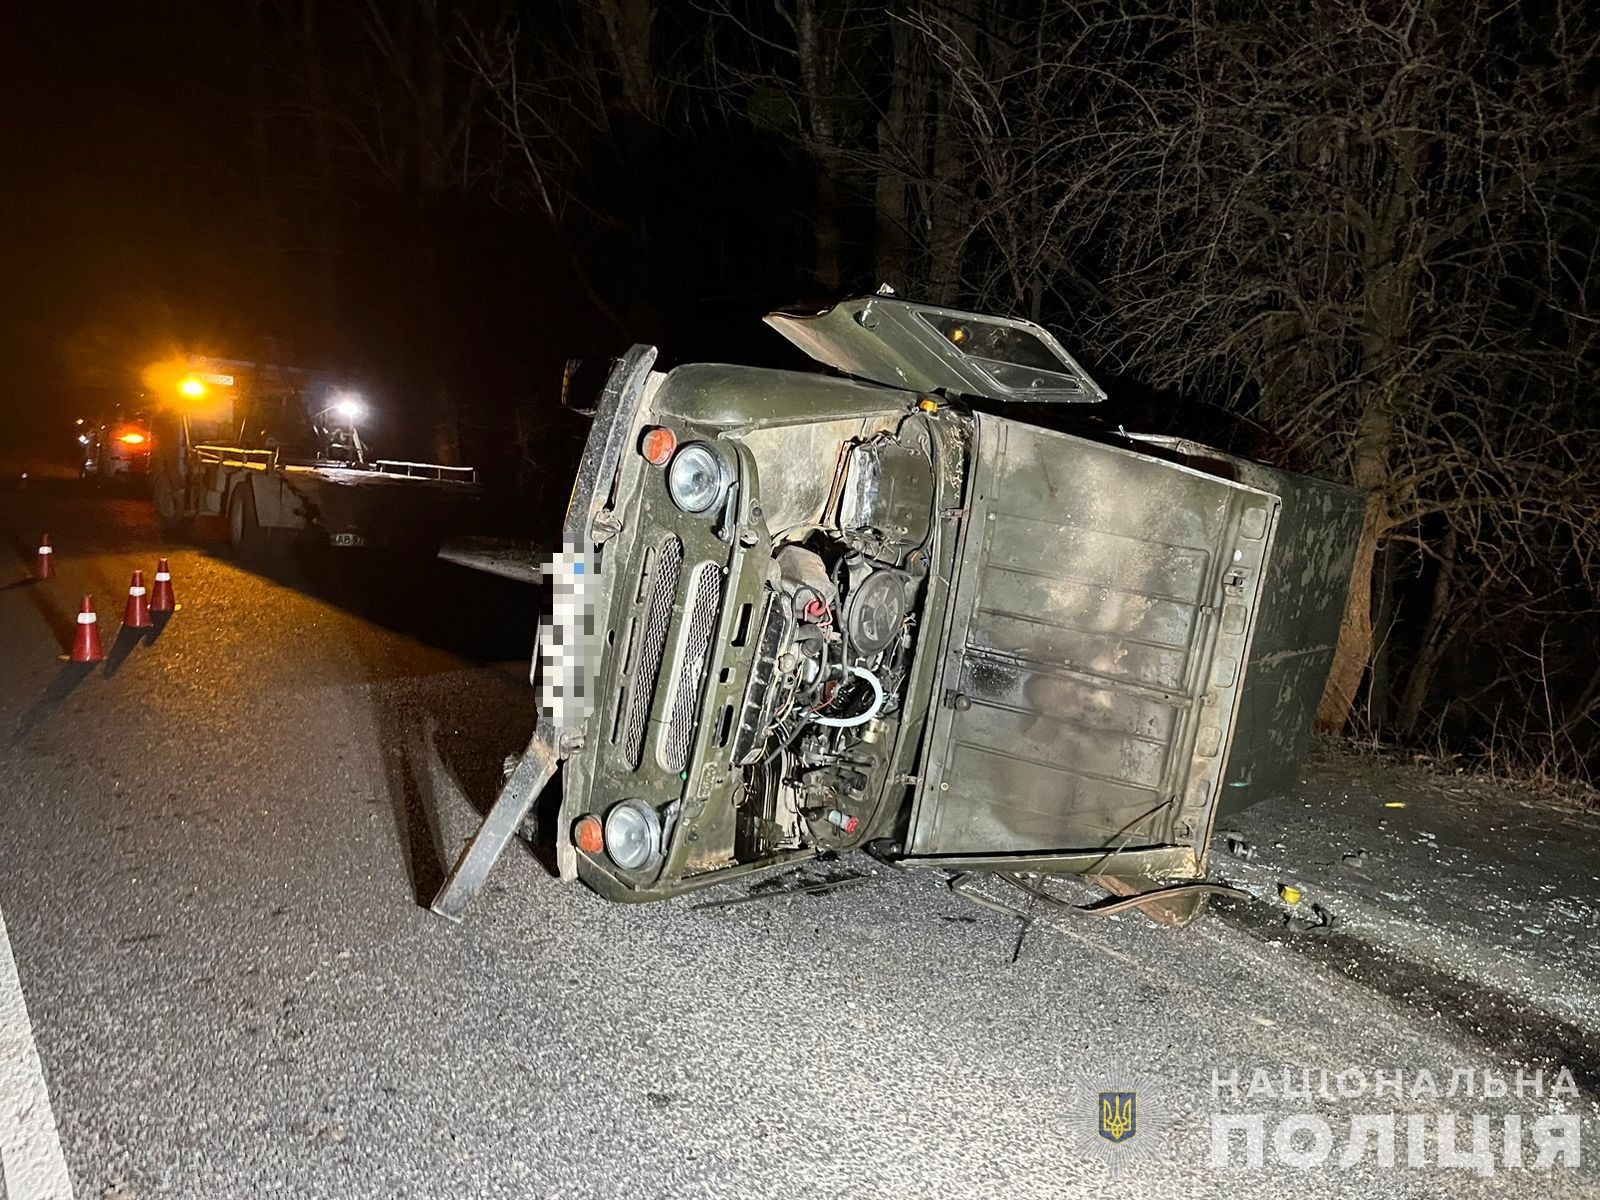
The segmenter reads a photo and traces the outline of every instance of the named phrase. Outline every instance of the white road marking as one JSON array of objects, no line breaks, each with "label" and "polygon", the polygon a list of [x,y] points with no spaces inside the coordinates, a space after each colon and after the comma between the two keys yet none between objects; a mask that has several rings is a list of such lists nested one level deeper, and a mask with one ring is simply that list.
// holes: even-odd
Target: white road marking
[{"label": "white road marking", "polygon": [[11,1200],[72,1200],[72,1188],[41,1067],[3,917],[0,913],[0,1194]]}]

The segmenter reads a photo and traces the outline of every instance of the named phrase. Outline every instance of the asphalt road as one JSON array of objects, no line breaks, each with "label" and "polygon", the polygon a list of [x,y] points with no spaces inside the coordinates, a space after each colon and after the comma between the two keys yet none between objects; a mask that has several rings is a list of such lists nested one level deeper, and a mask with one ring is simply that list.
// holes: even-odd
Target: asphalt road
[{"label": "asphalt road", "polygon": [[[540,596],[531,589],[441,565],[410,574],[357,558],[296,560],[259,574],[205,545],[165,543],[144,501],[38,481],[0,494],[0,904],[74,1194],[80,1197],[891,1197],[1596,1195],[1592,1117],[1582,1169],[1476,1171],[1439,1165],[1382,1167],[1374,1153],[1340,1168],[1352,1113],[1492,1114],[1497,1149],[1502,1112],[1554,1113],[1552,1102],[1452,1099],[1233,1098],[1212,1088],[1213,1073],[1387,1071],[1517,1070],[1496,1035],[1414,993],[1262,933],[1277,914],[1210,915],[1180,932],[1131,916],[1036,926],[1018,943],[1019,922],[950,893],[941,876],[846,861],[826,869],[876,872],[872,884],[825,896],[777,896],[728,908],[612,905],[555,879],[519,841],[460,927],[436,919],[423,907],[533,725],[526,666]],[[1121,1158],[1113,1180],[1089,1120],[1098,1091],[1127,1080],[1140,1091],[1143,1159]],[[151,637],[117,631],[130,570],[153,571],[157,554],[169,555],[181,610]],[[1263,1165],[1210,1164],[1212,1117],[1219,1111],[1269,1113]],[[1270,1124],[1288,1113],[1319,1116],[1339,1135],[1331,1156],[1308,1169],[1279,1161]],[[58,662],[83,594],[95,595],[109,658],[91,669]],[[49,531],[57,548],[55,581],[27,582],[36,535]]]}]

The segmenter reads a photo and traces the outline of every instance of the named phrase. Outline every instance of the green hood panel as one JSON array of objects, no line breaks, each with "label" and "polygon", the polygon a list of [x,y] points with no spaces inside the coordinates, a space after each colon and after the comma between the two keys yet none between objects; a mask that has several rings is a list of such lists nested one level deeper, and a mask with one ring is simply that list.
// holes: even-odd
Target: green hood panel
[{"label": "green hood panel", "polygon": [[700,426],[744,429],[754,426],[795,425],[905,411],[915,400],[905,393],[855,381],[805,373],[719,364],[695,364],[677,367],[666,376],[651,405],[658,416],[675,416]]}]

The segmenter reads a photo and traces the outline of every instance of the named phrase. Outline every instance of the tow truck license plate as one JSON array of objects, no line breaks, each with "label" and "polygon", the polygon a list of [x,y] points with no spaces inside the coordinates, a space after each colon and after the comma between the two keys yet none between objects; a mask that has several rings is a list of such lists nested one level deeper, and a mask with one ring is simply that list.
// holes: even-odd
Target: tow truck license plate
[{"label": "tow truck license plate", "polygon": [[363,535],[357,533],[343,532],[330,534],[330,544],[334,546],[361,547],[366,545],[366,539]]}]

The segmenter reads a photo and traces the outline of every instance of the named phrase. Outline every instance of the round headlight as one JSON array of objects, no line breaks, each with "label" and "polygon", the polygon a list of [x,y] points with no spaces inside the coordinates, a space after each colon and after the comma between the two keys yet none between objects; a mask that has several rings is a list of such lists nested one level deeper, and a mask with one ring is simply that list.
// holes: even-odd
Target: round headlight
[{"label": "round headlight", "polygon": [[624,800],[613,807],[604,820],[604,843],[606,852],[616,865],[626,870],[637,870],[648,865],[661,855],[661,821],[655,810],[641,800]]},{"label": "round headlight", "polygon": [[668,470],[667,484],[672,500],[684,511],[697,514],[707,512],[717,504],[726,490],[727,478],[723,462],[710,447],[702,443],[691,443],[679,449]]}]

